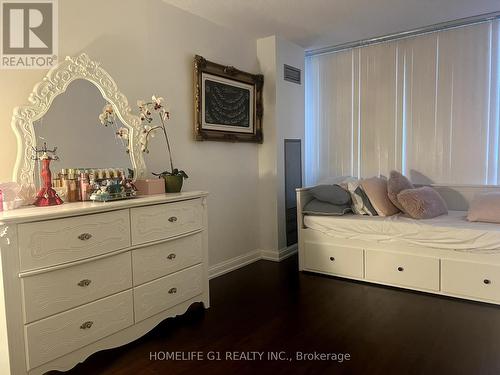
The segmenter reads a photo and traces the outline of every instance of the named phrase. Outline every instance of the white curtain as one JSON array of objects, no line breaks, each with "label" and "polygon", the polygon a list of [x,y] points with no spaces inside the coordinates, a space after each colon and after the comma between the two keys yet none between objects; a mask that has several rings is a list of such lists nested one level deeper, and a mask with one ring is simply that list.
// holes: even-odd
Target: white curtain
[{"label": "white curtain", "polygon": [[360,49],[360,67],[359,90],[360,95],[359,112],[359,177],[366,177],[377,175],[386,175],[393,169],[400,169],[401,165],[400,151],[401,145],[401,124],[399,120],[400,113],[398,100],[399,96],[397,47],[397,43],[382,43],[368,46]]},{"label": "white curtain", "polygon": [[306,181],[310,186],[330,176],[350,175],[364,177],[388,173],[392,169],[402,170],[416,183],[499,184],[499,131],[500,91],[499,20],[348,50],[336,53],[307,57],[306,64]]},{"label": "white curtain", "polygon": [[306,107],[310,109],[306,112],[307,134],[305,145],[306,153],[306,182],[314,182],[324,180],[331,176],[349,176],[355,174],[354,141],[353,92],[354,52],[352,50],[324,56],[322,59],[306,59]]},{"label": "white curtain", "polygon": [[498,138],[498,65],[500,61],[498,57],[498,22],[459,28],[410,39],[400,42],[405,65],[406,109],[406,147],[405,170],[417,182],[436,182],[466,184],[497,184]]}]

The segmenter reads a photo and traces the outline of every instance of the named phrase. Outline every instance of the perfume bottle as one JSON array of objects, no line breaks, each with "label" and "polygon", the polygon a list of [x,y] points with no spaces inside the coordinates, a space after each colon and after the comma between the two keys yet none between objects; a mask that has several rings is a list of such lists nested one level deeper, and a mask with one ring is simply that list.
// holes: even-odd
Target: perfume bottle
[{"label": "perfume bottle", "polygon": [[80,174],[80,191],[81,201],[88,201],[90,198],[90,185],[88,173],[84,172]]},{"label": "perfume bottle", "polygon": [[70,202],[74,202],[78,201],[78,197],[77,180],[74,174],[74,170],[70,169],[68,173],[67,185],[68,193],[68,201]]}]

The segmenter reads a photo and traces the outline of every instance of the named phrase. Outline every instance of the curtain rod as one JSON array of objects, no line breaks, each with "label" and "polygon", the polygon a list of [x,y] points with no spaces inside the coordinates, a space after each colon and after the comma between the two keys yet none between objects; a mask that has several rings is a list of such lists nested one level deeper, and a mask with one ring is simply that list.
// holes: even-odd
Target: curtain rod
[{"label": "curtain rod", "polygon": [[409,30],[362,40],[314,49],[306,51],[306,56],[310,56],[331,53],[353,48],[389,41],[397,39],[401,39],[434,32],[449,29],[475,24],[491,21],[496,19],[500,19],[500,11],[493,12],[444,22]]}]

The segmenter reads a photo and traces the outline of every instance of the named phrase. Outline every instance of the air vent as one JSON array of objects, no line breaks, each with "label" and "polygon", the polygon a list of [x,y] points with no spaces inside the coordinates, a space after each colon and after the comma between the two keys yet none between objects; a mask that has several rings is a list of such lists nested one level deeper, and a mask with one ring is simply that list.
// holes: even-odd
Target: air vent
[{"label": "air vent", "polygon": [[301,70],[297,68],[284,64],[284,80],[298,84],[301,84]]}]

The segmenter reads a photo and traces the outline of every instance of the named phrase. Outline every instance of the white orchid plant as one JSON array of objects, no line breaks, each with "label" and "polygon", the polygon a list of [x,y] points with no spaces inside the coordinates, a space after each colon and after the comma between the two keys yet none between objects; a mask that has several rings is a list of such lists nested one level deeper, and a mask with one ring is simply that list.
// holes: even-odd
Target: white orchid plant
[{"label": "white orchid plant", "polygon": [[[171,151],[171,148],[166,126],[167,122],[170,118],[170,112],[168,108],[164,106],[164,98],[153,95],[150,101],[138,100],[137,103],[139,110],[139,116],[143,124],[139,139],[142,151],[149,154],[149,144],[150,138],[153,138],[156,132],[160,131],[164,136],[170,163],[170,171],[165,171],[154,175],[161,177],[166,176],[180,176],[187,179],[188,175],[182,170],[174,168]],[[98,118],[105,127],[115,123],[115,114],[111,105],[106,105]],[[129,139],[129,131],[126,127],[121,127],[116,130],[116,136],[121,139],[127,141],[127,152],[130,152]],[[153,125],[154,118],[152,117],[156,113],[160,121],[158,125]]]}]

